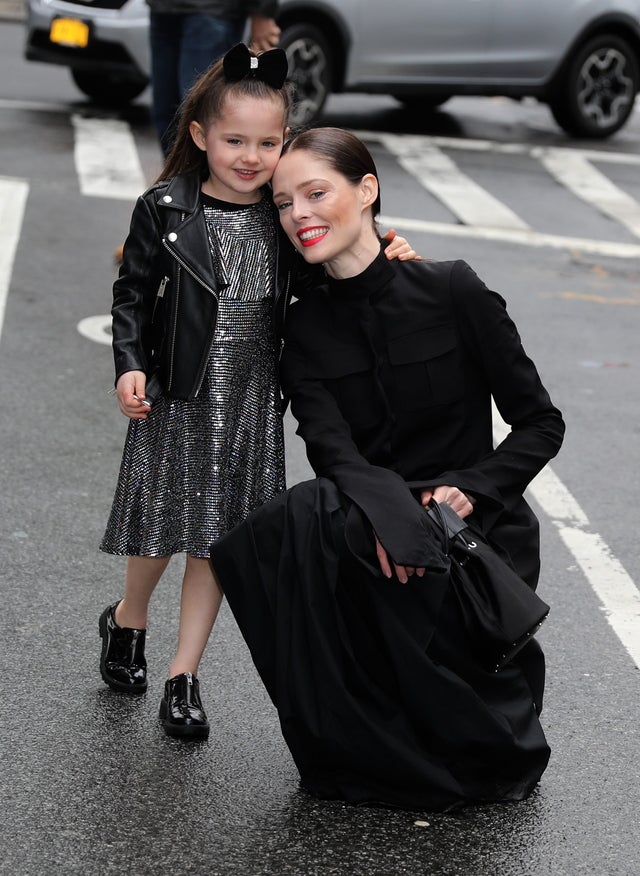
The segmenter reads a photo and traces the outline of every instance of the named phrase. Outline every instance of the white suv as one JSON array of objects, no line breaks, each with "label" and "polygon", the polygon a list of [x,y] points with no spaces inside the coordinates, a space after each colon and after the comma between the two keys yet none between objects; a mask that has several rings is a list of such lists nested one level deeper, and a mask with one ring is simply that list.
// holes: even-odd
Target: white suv
[{"label": "white suv", "polygon": [[[424,114],[456,95],[503,95],[518,98],[531,95],[548,104],[558,124],[572,136],[604,139],[626,124],[640,85],[640,0],[467,0],[280,0],[281,46],[287,50],[298,102],[294,124],[307,124],[319,115],[329,94],[349,91],[392,95]],[[148,83],[147,8],[143,0],[30,0],[26,58],[68,65],[79,88],[98,102],[117,104],[133,99]]]}]

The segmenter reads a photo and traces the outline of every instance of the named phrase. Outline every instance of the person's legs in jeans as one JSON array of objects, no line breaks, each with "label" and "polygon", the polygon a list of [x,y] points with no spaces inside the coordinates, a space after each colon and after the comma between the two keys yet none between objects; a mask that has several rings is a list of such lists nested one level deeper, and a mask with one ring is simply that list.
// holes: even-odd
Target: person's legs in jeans
[{"label": "person's legs in jeans", "polygon": [[224,20],[213,15],[199,14],[185,16],[180,50],[179,73],[179,85],[182,97],[201,73],[242,39],[244,31],[244,22]]},{"label": "person's legs in jeans", "polygon": [[[181,98],[178,75],[182,25],[184,17],[180,15],[155,13],[150,11],[149,39],[151,62],[151,76],[152,98],[151,117],[163,154],[167,156],[173,137],[173,128],[172,123]],[[118,245],[113,253],[116,266],[122,264],[123,254],[123,245]]]},{"label": "person's legs in jeans", "polygon": [[188,16],[151,12],[149,32],[151,59],[152,119],[164,154],[168,154],[171,138],[171,125],[182,96],[179,77],[180,59],[183,26]]}]

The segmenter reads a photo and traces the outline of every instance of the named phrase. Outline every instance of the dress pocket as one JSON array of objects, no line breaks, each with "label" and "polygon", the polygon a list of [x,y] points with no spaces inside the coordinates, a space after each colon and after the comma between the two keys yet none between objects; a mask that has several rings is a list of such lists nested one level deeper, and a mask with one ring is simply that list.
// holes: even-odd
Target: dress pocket
[{"label": "dress pocket", "polygon": [[457,334],[454,325],[443,325],[437,327],[419,330],[388,341],[389,359],[393,374],[398,408],[407,411],[418,410],[433,406],[450,404],[460,399],[464,393],[464,386]]}]

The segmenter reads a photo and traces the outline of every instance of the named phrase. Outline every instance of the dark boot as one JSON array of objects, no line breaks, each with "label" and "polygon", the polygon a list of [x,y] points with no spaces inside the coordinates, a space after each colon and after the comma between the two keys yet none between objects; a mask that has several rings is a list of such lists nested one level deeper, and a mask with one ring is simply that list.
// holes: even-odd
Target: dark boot
[{"label": "dark boot", "polygon": [[135,629],[118,626],[115,620],[115,610],[119,602],[104,609],[99,619],[99,632],[102,639],[102,648],[100,662],[100,669],[103,680],[112,690],[133,694],[143,693],[147,688],[147,666],[144,652],[145,646],[146,630]]},{"label": "dark boot", "polygon": [[165,682],[164,696],[160,704],[159,717],[164,726],[165,732],[170,736],[186,738],[207,738],[209,734],[209,723],[205,714],[200,697],[198,680],[188,671],[169,679]]}]

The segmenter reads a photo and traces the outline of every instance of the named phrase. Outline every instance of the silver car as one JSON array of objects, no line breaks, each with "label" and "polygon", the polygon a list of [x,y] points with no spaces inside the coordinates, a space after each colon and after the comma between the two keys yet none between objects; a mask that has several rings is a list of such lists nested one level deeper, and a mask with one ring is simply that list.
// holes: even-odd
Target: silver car
[{"label": "silver car", "polygon": [[84,94],[101,104],[117,106],[131,101],[144,91],[149,82],[150,64],[148,37],[148,7],[143,0],[35,0],[28,0],[27,9],[28,14],[25,53],[26,59],[68,66],[75,83]]},{"label": "silver car", "polygon": [[[548,104],[557,123],[570,135],[588,138],[605,138],[626,124],[640,85],[640,0],[468,0],[280,0],[279,22],[297,95],[296,124],[307,124],[319,116],[329,93],[362,92],[392,95],[418,112],[428,113],[454,95],[502,95],[518,98],[531,95]],[[116,104],[132,100],[147,86],[149,73],[148,11],[144,0],[29,0],[26,58],[68,65],[79,89],[98,102]]]}]

